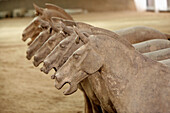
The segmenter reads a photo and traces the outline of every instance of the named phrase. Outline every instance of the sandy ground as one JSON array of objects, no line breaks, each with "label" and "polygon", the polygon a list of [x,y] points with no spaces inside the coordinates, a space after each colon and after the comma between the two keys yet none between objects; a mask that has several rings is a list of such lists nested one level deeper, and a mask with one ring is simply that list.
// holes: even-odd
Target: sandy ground
[{"label": "sandy ground", "polygon": [[[6,19],[0,20],[0,113],[55,113],[82,113],[84,108],[83,94],[79,91],[69,96],[64,96],[62,93],[67,86],[61,90],[57,90],[54,86],[54,80],[51,80],[49,75],[53,74],[53,71],[48,75],[43,74],[39,69],[41,66],[37,68],[33,67],[32,61],[29,61],[25,58],[26,54],[25,54],[27,47],[26,43],[21,41],[21,35],[23,30],[32,19],[33,18],[19,18],[17,19]],[[145,13],[123,12],[108,12],[106,13],[94,13],[73,15],[73,18],[78,21],[82,21],[100,27],[106,28],[112,30],[117,30],[122,28],[134,26],[139,25],[152,27],[161,31],[165,33],[170,33],[170,13],[162,13],[158,14],[152,13]]]}]

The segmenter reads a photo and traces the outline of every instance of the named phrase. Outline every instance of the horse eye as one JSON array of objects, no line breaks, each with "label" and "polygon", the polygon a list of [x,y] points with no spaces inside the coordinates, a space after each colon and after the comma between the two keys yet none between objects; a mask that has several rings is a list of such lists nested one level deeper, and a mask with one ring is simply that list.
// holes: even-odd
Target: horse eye
[{"label": "horse eye", "polygon": [[79,56],[78,54],[74,54],[73,56],[76,60],[77,58],[78,60]]},{"label": "horse eye", "polygon": [[48,29],[48,27],[47,26],[43,26],[43,29]]},{"label": "horse eye", "polygon": [[48,25],[43,24],[39,26],[42,28],[43,29],[48,29]]},{"label": "horse eye", "polygon": [[61,49],[62,48],[65,48],[65,45],[64,44],[60,44]]},{"label": "horse eye", "polygon": [[51,44],[54,42],[51,40],[49,40],[48,43]]}]

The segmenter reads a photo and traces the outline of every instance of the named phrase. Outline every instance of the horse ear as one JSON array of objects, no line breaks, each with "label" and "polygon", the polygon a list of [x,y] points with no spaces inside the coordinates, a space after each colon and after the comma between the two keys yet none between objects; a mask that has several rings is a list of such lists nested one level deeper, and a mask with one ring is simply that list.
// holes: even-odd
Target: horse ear
[{"label": "horse ear", "polygon": [[99,70],[102,66],[104,62],[104,61],[101,55],[97,53],[94,49],[90,49],[92,50],[89,50],[89,52],[86,57],[82,64],[82,70],[87,73],[90,74],[92,74]]},{"label": "horse ear", "polygon": [[45,7],[48,9],[59,10],[59,11],[64,9],[62,9],[62,8],[53,4],[49,3],[45,3]]},{"label": "horse ear", "polygon": [[73,18],[67,13],[66,13],[64,9],[56,5],[48,3],[45,3],[46,8],[49,9],[55,10],[65,15],[65,17],[66,15],[68,19],[73,20]]},{"label": "horse ear", "polygon": [[62,20],[63,23],[68,26],[76,26],[76,22],[75,22],[71,20]]},{"label": "horse ear", "polygon": [[63,28],[64,27],[65,27],[61,21],[61,18],[56,17],[52,17],[49,23],[52,29],[57,32],[62,30]]},{"label": "horse ear", "polygon": [[73,31],[72,28],[68,26],[64,23],[64,19],[63,19],[56,17],[52,17],[51,19],[51,23],[53,24],[49,24],[53,27],[51,28],[54,28],[55,31],[56,27],[61,31],[61,30],[66,33],[70,35],[74,32]]},{"label": "horse ear", "polygon": [[44,29],[48,29],[49,27],[49,23],[47,21],[41,20],[39,21],[40,25],[40,28]]},{"label": "horse ear", "polygon": [[97,27],[92,27],[91,30],[94,35],[100,34],[101,35],[105,35],[111,37],[112,37],[117,40],[118,40],[129,48],[131,49],[135,49],[134,48],[127,40],[125,40],[119,36],[119,35],[114,32],[101,28]]},{"label": "horse ear", "polygon": [[79,43],[80,40],[85,44],[89,42],[88,35],[89,37],[89,34],[81,32],[79,30],[77,27],[73,26],[73,28],[75,32],[78,36],[75,40],[76,43]]},{"label": "horse ear", "polygon": [[33,4],[34,8],[36,12],[37,17],[38,15],[42,15],[43,13],[43,8],[42,8],[38,6],[34,3]]},{"label": "horse ear", "polygon": [[64,19],[57,17],[51,17],[51,21],[53,22],[57,22],[61,21],[61,23]]}]

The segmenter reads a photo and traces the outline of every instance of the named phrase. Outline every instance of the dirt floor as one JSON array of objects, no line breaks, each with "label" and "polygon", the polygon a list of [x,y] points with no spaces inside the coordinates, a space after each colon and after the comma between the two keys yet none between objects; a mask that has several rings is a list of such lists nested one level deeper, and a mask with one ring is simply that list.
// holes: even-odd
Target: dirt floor
[{"label": "dirt floor", "polygon": [[[51,80],[49,75],[51,75],[53,71],[47,75],[42,73],[39,69],[41,66],[37,68],[33,67],[32,61],[28,61],[25,56],[26,56],[26,51],[27,47],[26,43],[21,41],[21,35],[23,30],[32,19],[33,18],[20,18],[16,19],[6,19],[0,20],[0,113],[82,113],[84,108],[83,94],[79,91],[69,96],[64,96],[63,92],[66,87],[61,90],[57,90],[54,86],[54,80]],[[165,33],[170,33],[170,13],[161,13],[157,14],[153,13],[146,13],[124,12],[109,12],[105,13],[93,13],[73,15],[73,18],[78,21],[82,21],[100,27],[106,28],[112,30],[117,30],[122,28],[136,26],[138,25],[143,26],[147,26],[152,27]]]}]

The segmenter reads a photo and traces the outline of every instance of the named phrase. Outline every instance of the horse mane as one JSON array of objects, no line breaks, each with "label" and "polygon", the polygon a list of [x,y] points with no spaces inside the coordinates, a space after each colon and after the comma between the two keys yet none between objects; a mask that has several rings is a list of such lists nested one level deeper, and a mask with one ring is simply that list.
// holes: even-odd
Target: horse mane
[{"label": "horse mane", "polygon": [[91,28],[92,33],[95,35],[95,34],[98,35],[104,35],[108,36],[117,40],[121,43],[128,47],[130,49],[134,49],[134,48],[129,42],[122,38],[120,37],[122,36],[120,36],[114,32],[104,29],[98,27],[95,27]]},{"label": "horse mane", "polygon": [[65,15],[71,20],[73,20],[73,18],[67,13],[66,13],[64,9],[56,5],[48,3],[45,3],[46,8],[48,9],[55,10]]},{"label": "horse mane", "polygon": [[83,22],[76,22],[76,24],[78,27],[87,28],[88,29],[93,27],[95,27],[89,24],[87,24]]}]

